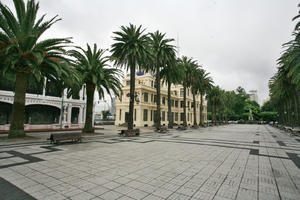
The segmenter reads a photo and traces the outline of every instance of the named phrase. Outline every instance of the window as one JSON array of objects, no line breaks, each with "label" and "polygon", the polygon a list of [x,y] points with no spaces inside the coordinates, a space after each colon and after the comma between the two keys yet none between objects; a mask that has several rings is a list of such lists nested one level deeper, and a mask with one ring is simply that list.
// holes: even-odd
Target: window
[{"label": "window", "polygon": [[144,102],[148,102],[148,93],[144,93]]},{"label": "window", "polygon": [[143,116],[143,121],[148,121],[147,116],[148,118],[148,110],[146,109],[144,109]]},{"label": "window", "polygon": [[162,99],[162,104],[165,105],[166,98],[164,96]]},{"label": "window", "polygon": [[174,111],[173,113],[172,111],[171,116],[172,121],[174,121]]},{"label": "window", "polygon": [[177,91],[175,89],[174,94],[176,97],[177,95]]},{"label": "window", "polygon": [[175,101],[175,107],[178,107],[178,101]]},{"label": "window", "polygon": [[178,121],[178,113],[176,111],[175,116],[175,121]]},{"label": "window", "polygon": [[165,121],[165,111],[162,111],[162,117],[161,121]]},{"label": "window", "polygon": [[184,106],[183,105],[184,101],[181,101],[180,103],[180,107],[183,108]]},{"label": "window", "polygon": [[184,113],[180,113],[180,121],[183,121],[184,115]]},{"label": "window", "polygon": [[154,83],[155,82],[151,81],[151,87],[154,87]]},{"label": "window", "polygon": [[190,90],[188,88],[187,92],[187,96],[189,96],[189,92]]},{"label": "window", "polygon": [[120,108],[119,115],[119,120],[121,120],[122,110]]},{"label": "window", "polygon": [[184,89],[182,87],[180,90],[180,97],[183,97],[184,95]]},{"label": "window", "polygon": [[194,102],[191,102],[191,108],[195,107],[194,106]]},{"label": "window", "polygon": [[189,121],[189,114],[187,114],[188,118],[187,121]]},{"label": "window", "polygon": [[128,80],[127,82],[126,80],[126,85],[129,86],[130,84],[130,80]]},{"label": "window", "polygon": [[156,103],[157,96],[155,94],[154,97],[154,103]]},{"label": "window", "polygon": [[188,100],[188,106],[186,107],[190,108],[190,102]]},{"label": "window", "polygon": [[151,94],[151,102],[153,102],[153,94]]},{"label": "window", "polygon": [[171,100],[171,107],[174,107],[174,100]]},{"label": "window", "polygon": [[150,121],[153,121],[153,110],[151,110]]}]

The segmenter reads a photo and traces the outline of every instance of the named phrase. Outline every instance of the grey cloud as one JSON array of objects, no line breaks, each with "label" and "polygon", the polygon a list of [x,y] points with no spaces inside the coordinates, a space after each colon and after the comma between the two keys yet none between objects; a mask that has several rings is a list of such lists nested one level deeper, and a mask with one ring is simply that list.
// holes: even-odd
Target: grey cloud
[{"label": "grey cloud", "polygon": [[[232,90],[240,85],[247,90],[258,89],[260,101],[268,97],[268,88],[267,83],[269,79],[276,71],[276,62],[282,50],[281,45],[291,39],[291,33],[295,24],[291,20],[298,12],[298,0],[204,0],[153,0],[149,1],[141,0],[40,0],[41,8],[41,13],[47,13],[49,17],[58,14],[63,20],[50,29],[45,37],[67,37],[72,36],[76,45],[83,45],[96,42],[101,48],[109,48],[112,43],[112,32],[119,30],[120,25],[126,25],[130,23],[141,24],[149,31],[159,30],[167,33],[167,37],[179,38],[180,54],[193,57],[209,71],[215,80],[223,89]],[[11,0],[0,0],[5,4],[13,5]]]}]

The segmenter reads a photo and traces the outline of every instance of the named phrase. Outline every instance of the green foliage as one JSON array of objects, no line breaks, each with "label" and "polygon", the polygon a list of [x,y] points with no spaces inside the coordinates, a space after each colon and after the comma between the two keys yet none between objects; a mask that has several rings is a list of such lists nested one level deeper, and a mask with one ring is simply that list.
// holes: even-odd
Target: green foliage
[{"label": "green foliage", "polygon": [[266,121],[268,122],[273,121],[273,122],[277,121],[278,115],[278,113],[276,112],[262,112],[258,115],[260,116],[260,120],[262,121]]},{"label": "green foliage", "polygon": [[121,26],[121,31],[114,32],[113,40],[116,41],[112,44],[110,52],[112,53],[111,58],[117,66],[125,67],[128,70],[130,70],[130,94],[128,126],[128,130],[133,129],[133,112],[134,108],[135,88],[135,77],[136,69],[142,70],[144,66],[147,70],[148,65],[145,64],[152,61],[149,42],[149,37],[144,33],[145,29],[142,29],[142,26],[137,27],[131,23],[128,27],[124,26]]},{"label": "green foliage", "polygon": [[275,112],[276,110],[276,108],[274,104],[271,100],[269,100],[265,102],[261,108],[261,111],[264,112]]},{"label": "green foliage", "polygon": [[[299,26],[300,22],[298,21],[293,33],[294,39],[288,42],[283,45],[284,50],[281,56],[278,60],[278,69],[276,74],[270,79],[269,83],[270,101],[269,105],[267,104],[264,108],[264,110],[269,111],[278,111],[278,117],[279,123],[291,126],[300,126],[300,30]],[[299,14],[292,20],[298,20],[300,15]],[[297,6],[300,7],[300,4]]]},{"label": "green foliage", "polygon": [[103,119],[104,120],[108,119],[109,114],[110,114],[109,110],[104,110],[100,113],[102,113]]}]

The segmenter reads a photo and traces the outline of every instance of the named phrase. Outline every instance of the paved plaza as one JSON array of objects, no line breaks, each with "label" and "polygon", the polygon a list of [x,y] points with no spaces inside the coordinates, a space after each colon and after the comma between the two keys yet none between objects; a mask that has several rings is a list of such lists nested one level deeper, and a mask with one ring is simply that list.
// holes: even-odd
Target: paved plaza
[{"label": "paved plaza", "polygon": [[294,200],[300,200],[300,138],[290,136],[286,133],[267,125],[228,125],[223,126],[195,129],[189,129],[185,131],[172,130],[167,133],[155,133],[149,129],[139,136],[126,138],[117,136],[117,131],[103,130],[104,135],[85,137],[82,143],[75,144],[51,145],[43,137],[39,139],[13,142],[0,141],[0,199],[29,199],[58,200],[67,199],[82,200],[89,199],[126,200],[132,199],[155,200],[163,199],[180,200],[190,199],[195,200],[229,200],[233,199],[248,200],[275,200],[279,199]]}]

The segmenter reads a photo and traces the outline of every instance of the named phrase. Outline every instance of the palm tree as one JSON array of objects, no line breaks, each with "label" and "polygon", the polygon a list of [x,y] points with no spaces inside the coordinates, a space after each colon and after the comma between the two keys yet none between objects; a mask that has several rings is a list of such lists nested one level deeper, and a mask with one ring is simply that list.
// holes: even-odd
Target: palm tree
[{"label": "palm tree", "polygon": [[200,126],[204,126],[203,111],[203,98],[205,94],[206,93],[211,89],[213,82],[212,78],[208,75],[211,73],[207,73],[204,69],[199,69],[197,74],[198,78],[198,90],[200,94]]},{"label": "palm tree", "polygon": [[186,114],[186,91],[188,86],[189,88],[191,84],[191,80],[190,77],[192,77],[193,73],[193,68],[194,68],[196,64],[197,66],[196,61],[192,60],[192,58],[189,58],[185,56],[182,56],[178,63],[180,67],[182,67],[184,70],[184,78],[182,82],[183,88],[183,97],[184,95],[183,106],[184,111],[183,120],[183,126],[186,127],[187,127]]},{"label": "palm tree", "polygon": [[137,27],[134,25],[130,24],[129,27],[121,26],[121,31],[114,32],[115,36],[112,39],[116,42],[112,46],[111,50],[112,54],[111,56],[114,61],[116,65],[124,67],[128,70],[130,70],[130,92],[129,113],[128,130],[133,130],[133,116],[135,93],[135,77],[137,66],[141,69],[150,59],[149,40],[148,36],[144,33],[145,29],[142,29],[142,26]]},{"label": "palm tree", "polygon": [[8,7],[0,3],[0,53],[1,65],[0,72],[4,77],[6,73],[16,74],[14,93],[15,91],[14,101],[12,109],[12,116],[10,126],[9,137],[16,137],[25,136],[24,127],[25,94],[29,77],[33,76],[40,81],[44,76],[53,78],[58,77],[62,74],[62,71],[67,72],[69,67],[67,66],[68,58],[64,57],[65,53],[64,47],[71,41],[67,38],[56,38],[39,41],[39,40],[43,33],[47,30],[55,23],[60,20],[55,16],[48,21],[44,21],[45,14],[40,19],[36,19],[39,8],[39,3],[37,3],[33,0],[28,0],[26,7],[23,0],[14,0],[14,4],[16,15],[15,17],[13,13]]},{"label": "palm tree", "polygon": [[[156,76],[155,82],[156,88],[156,98],[157,108],[155,125],[157,130],[159,130],[161,126],[161,118],[160,105],[161,101],[160,94],[160,81],[161,79],[160,74],[160,70],[166,66],[168,64],[173,64],[176,58],[175,56],[176,56],[175,46],[174,46],[170,44],[169,43],[175,40],[173,39],[165,39],[165,34],[163,34],[158,31],[157,31],[153,33],[150,33],[150,45],[152,56],[152,60],[151,64],[153,65],[153,71],[155,72]],[[169,118],[170,117],[170,113],[168,113]]]},{"label": "palm tree", "polygon": [[84,133],[94,133],[93,122],[93,112],[94,94],[96,88],[99,94],[100,99],[104,97],[104,90],[109,94],[113,93],[116,95],[118,95],[121,88],[121,84],[118,78],[122,74],[121,71],[115,68],[107,68],[108,66],[109,57],[104,56],[105,50],[101,49],[98,49],[96,44],[94,44],[93,49],[87,44],[87,51],[82,48],[78,46],[76,50],[69,51],[69,55],[75,58],[73,65],[81,75],[82,80],[82,84],[86,84],[87,103],[86,114],[85,125],[82,131]]},{"label": "palm tree", "polygon": [[184,75],[184,70],[178,63],[176,59],[175,61],[167,64],[166,65],[161,71],[161,75],[159,76],[163,79],[163,83],[166,83],[167,85],[168,91],[168,95],[167,99],[168,103],[168,128],[173,128],[173,118],[171,108],[171,85],[174,84],[179,84],[182,82]]},{"label": "palm tree", "polygon": [[[300,68],[300,22],[298,22],[294,30],[293,34],[295,37],[293,40],[283,45],[285,49],[284,53],[281,56],[278,61],[278,65],[279,65],[277,73],[273,76],[269,82],[270,94],[271,100],[277,105],[278,109],[280,123],[291,126],[299,126],[300,124]],[[298,15],[292,19],[294,20],[299,19],[300,15]],[[298,6],[300,7],[300,3]],[[294,110],[291,109],[294,108]]]},{"label": "palm tree", "polygon": [[201,70],[199,66],[200,65],[194,64],[196,65],[191,65],[190,73],[189,78],[189,82],[191,90],[191,91],[193,98],[193,108],[194,116],[193,114],[194,120],[193,127],[196,128],[197,126],[196,106],[196,95],[198,94],[199,82],[199,76],[198,74]]}]

